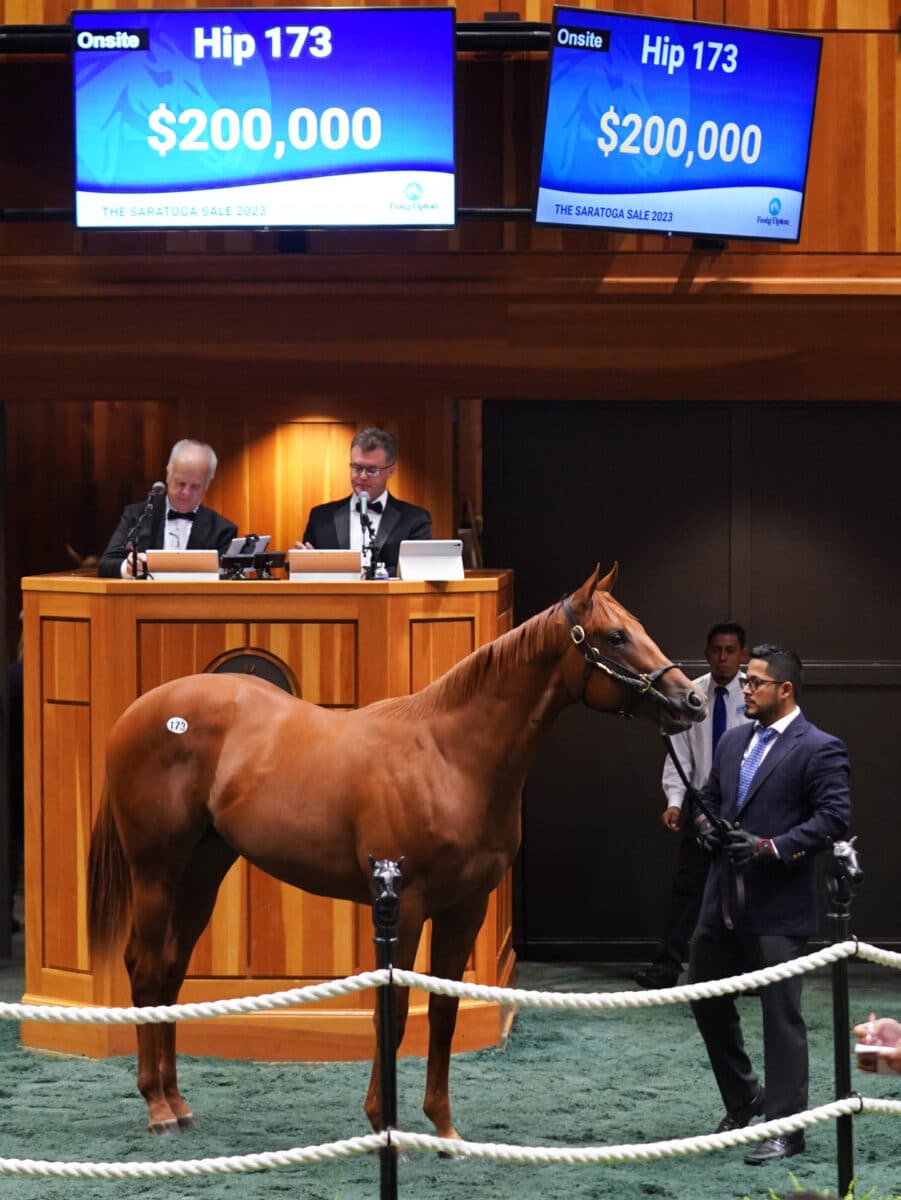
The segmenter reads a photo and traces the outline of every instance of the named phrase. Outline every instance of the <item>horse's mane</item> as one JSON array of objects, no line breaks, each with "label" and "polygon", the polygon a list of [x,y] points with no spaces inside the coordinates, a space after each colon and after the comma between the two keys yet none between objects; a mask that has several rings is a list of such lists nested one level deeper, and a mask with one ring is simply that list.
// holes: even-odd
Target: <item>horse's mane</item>
[{"label": "horse's mane", "polygon": [[536,660],[553,645],[551,629],[559,605],[554,605],[473,652],[439,678],[411,696],[395,698],[377,702],[369,707],[383,715],[418,718],[442,710],[449,710],[464,703],[483,688],[488,681],[500,678],[509,670],[523,662]]}]

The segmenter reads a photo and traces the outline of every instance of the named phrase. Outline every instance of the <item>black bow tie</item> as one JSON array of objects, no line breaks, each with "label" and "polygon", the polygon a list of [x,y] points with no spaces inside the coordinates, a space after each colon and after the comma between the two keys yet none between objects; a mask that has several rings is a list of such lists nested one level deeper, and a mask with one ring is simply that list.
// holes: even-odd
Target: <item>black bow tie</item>
[{"label": "black bow tie", "polygon": [[[383,510],[383,502],[380,500],[368,503],[368,511],[381,514]],[[358,499],[355,504],[355,509],[360,512],[360,503]]]},{"label": "black bow tie", "polygon": [[181,519],[191,521],[195,520],[196,512],[192,511],[183,513],[170,509],[167,514],[167,520],[174,520]]}]

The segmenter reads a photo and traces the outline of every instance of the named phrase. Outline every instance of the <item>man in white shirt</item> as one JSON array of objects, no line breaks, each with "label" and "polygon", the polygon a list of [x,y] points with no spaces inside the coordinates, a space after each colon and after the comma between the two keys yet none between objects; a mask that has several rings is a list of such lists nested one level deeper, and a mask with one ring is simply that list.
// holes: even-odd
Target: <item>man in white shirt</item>
[{"label": "man in white shirt", "polygon": [[396,499],[387,490],[389,478],[395,473],[398,450],[397,439],[388,431],[372,427],[362,430],[352,439],[350,450],[350,472],[351,496],[311,508],[302,540],[296,543],[299,548],[364,550],[364,533],[361,519],[360,494],[367,493],[368,520],[371,528],[372,565],[383,561],[390,575],[396,576],[400,544],[404,540],[431,540],[431,519],[428,511],[418,506]]},{"label": "man in white shirt", "polygon": [[[662,936],[651,964],[638,971],[634,978],[643,988],[675,987],[683,965],[688,960],[688,943],[696,925],[709,864],[709,855],[698,846],[694,826],[694,805],[673,762],[668,756],[663,769],[662,783],[667,805],[660,819],[666,829],[680,834],[679,855],[670,893]],[[708,718],[672,738],[673,749],[691,786],[700,790],[709,776],[715,744],[725,730],[746,722],[745,703],[740,684],[739,671],[746,644],[745,630],[739,623],[728,621],[714,624],[708,632],[705,653],[711,671],[693,680],[693,684],[707,697]]]},{"label": "man in white shirt", "polygon": [[221,556],[237,533],[237,527],[217,512],[202,505],[202,501],[215,474],[218,460],[210,445],[187,437],[173,446],[167,467],[165,496],[156,494],[156,484],[148,501],[127,505],[100,561],[98,571],[101,576],[115,578],[132,578],[134,562],[131,545],[136,544],[139,576],[146,573],[146,549],[216,549]]}]

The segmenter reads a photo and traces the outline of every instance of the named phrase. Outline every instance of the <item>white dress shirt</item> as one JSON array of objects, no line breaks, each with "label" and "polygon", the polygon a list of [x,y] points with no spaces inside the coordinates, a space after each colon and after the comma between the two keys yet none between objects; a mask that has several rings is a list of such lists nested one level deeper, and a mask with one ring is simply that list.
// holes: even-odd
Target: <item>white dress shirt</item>
[{"label": "white dress shirt", "polygon": [[[768,728],[772,729],[777,735],[781,735],[800,714],[801,710],[796,706],[790,713],[774,722]],[[743,762],[751,752],[752,748],[757,744],[760,730],[758,728],[750,740],[742,757]],[[777,741],[777,738],[770,738],[764,746],[758,769]]]},{"label": "white dress shirt", "polygon": [[168,507],[165,522],[164,548],[168,550],[183,550],[187,549],[193,526],[193,520],[181,519],[168,519]]},{"label": "white dress shirt", "polygon": [[[349,549],[356,551],[363,551],[363,531],[359,512],[357,507],[358,498],[354,493],[350,501],[350,544]],[[376,501],[380,501],[384,507],[388,499],[388,494],[387,490],[377,496],[370,498],[370,507],[368,511],[368,515],[371,526],[372,541],[375,540],[383,513],[372,511],[371,504]]]},{"label": "white dress shirt", "polygon": [[[687,730],[672,737],[671,743],[689,782],[696,788],[701,788],[707,780],[712,764],[713,709],[716,695],[716,685],[710,672],[691,681],[707,698],[708,714],[704,721],[693,725]],[[726,687],[726,730],[749,721],[745,713],[745,700],[741,689],[739,672]],[[667,754],[662,773],[662,785],[666,800],[666,807],[682,808],[685,788],[671,759]]]}]

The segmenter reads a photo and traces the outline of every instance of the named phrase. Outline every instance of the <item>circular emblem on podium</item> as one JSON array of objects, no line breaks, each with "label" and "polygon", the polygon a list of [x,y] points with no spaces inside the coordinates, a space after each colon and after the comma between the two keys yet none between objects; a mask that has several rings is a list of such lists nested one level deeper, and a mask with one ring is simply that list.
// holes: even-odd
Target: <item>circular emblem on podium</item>
[{"label": "circular emblem on podium", "polygon": [[267,681],[296,697],[300,697],[301,691],[296,675],[289,665],[272,653],[263,649],[250,647],[226,651],[214,658],[206,667],[204,672],[248,674]]}]

